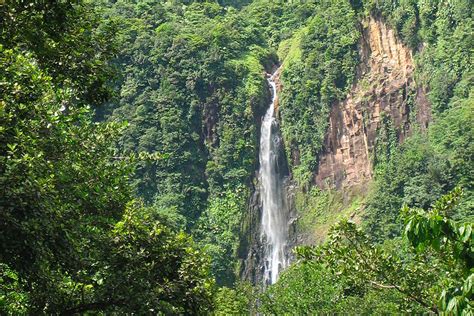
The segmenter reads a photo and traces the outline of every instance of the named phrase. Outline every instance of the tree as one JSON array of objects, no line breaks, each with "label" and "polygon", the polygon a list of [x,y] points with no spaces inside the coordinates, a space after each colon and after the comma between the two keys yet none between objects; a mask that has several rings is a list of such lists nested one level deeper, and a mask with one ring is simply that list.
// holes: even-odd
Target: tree
[{"label": "tree", "polygon": [[301,247],[297,249],[298,255],[305,260],[316,261],[334,274],[346,279],[357,288],[396,292],[402,296],[404,303],[398,303],[399,308],[408,312],[421,309],[426,311],[468,314],[472,312],[473,293],[472,288],[474,251],[473,253],[472,223],[457,223],[451,219],[450,215],[461,195],[461,190],[457,189],[444,196],[428,212],[418,209],[403,208],[402,215],[405,221],[405,236],[410,245],[405,244],[402,240],[387,242],[383,245],[375,244],[353,223],[346,220],[333,227],[326,244],[318,247]]},{"label": "tree", "polygon": [[68,88],[58,88],[50,77],[41,70],[32,55],[15,49],[6,49],[0,46],[0,162],[0,274],[3,281],[0,290],[0,308],[2,313],[77,313],[91,311],[135,312],[139,310],[144,312],[157,311],[178,313],[206,311],[211,305],[213,282],[208,275],[208,260],[193,248],[190,238],[183,233],[177,233],[162,225],[159,218],[148,215],[140,205],[129,203],[134,199],[130,179],[137,161],[136,155],[122,156],[118,154],[115,144],[124,126],[117,123],[93,123],[90,109],[82,105],[77,106],[74,101],[77,96]]},{"label": "tree", "polygon": [[62,313],[67,314],[81,313],[89,311],[96,311],[147,314],[152,313],[179,314],[202,314],[211,310],[213,306],[212,302],[214,282],[209,273],[210,265],[209,258],[202,255],[195,247],[190,237],[183,232],[177,233],[162,224],[152,211],[136,203],[130,203],[121,220],[115,224],[104,239],[102,247],[98,249],[98,255],[88,268],[87,273],[81,281],[74,284],[70,294],[68,305],[62,307]]},{"label": "tree", "polygon": [[405,206],[402,210],[405,221],[405,235],[418,254],[428,250],[434,250],[446,273],[446,277],[439,298],[440,309],[444,312],[458,314],[466,314],[473,312],[474,289],[472,285],[474,280],[474,236],[473,232],[474,224],[470,222],[458,222],[452,219],[452,214],[462,195],[462,190],[458,188],[440,198],[428,212],[418,209],[410,209]]},{"label": "tree", "polygon": [[108,61],[113,55],[116,49],[114,35],[116,31],[116,25],[114,21],[102,22],[97,5],[87,1],[57,1],[4,1],[0,6],[0,43],[6,48],[10,49],[17,48],[29,52],[42,69],[47,71],[55,85],[74,90],[78,98],[74,102],[81,102],[91,105],[100,105],[111,96],[111,86],[114,72]]}]

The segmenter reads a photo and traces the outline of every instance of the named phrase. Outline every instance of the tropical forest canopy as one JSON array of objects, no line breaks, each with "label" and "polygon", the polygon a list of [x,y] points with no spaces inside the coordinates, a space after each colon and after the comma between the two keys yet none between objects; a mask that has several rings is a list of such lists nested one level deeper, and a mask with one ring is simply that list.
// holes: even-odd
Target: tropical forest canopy
[{"label": "tropical forest canopy", "polygon": [[[0,314],[80,314],[84,313],[209,314],[420,313],[473,314],[474,280],[474,173],[473,6],[470,0],[389,0],[287,1],[251,0],[194,1],[190,0],[12,1],[0,2]],[[371,16],[385,22],[414,55],[416,84],[426,90],[433,118],[426,129],[412,121],[412,134],[401,144],[389,118],[380,127],[373,159],[374,177],[366,195],[351,198],[354,205],[343,203],[345,192],[317,187],[314,182],[333,104],[344,99],[358,79],[359,49],[363,23]],[[240,278],[249,236],[256,228],[248,207],[256,188],[260,121],[271,99],[265,75],[282,64],[279,117],[301,228],[311,229],[327,217],[335,223],[321,244],[296,247],[292,266],[282,273],[277,284],[263,288]],[[348,216],[336,221],[335,209],[350,209],[363,204],[363,217],[357,225]]]}]

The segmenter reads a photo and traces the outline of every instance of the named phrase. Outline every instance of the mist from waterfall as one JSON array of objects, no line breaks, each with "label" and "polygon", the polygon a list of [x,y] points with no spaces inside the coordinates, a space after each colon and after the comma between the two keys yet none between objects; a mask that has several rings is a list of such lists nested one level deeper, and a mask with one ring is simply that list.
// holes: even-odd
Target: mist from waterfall
[{"label": "mist from waterfall", "polygon": [[276,283],[279,272],[287,266],[286,249],[288,237],[288,211],[286,194],[283,176],[281,172],[282,168],[278,163],[282,161],[279,156],[283,151],[278,121],[275,117],[275,109],[278,98],[275,79],[278,69],[273,75],[268,77],[268,82],[272,90],[272,101],[263,119],[261,127],[260,150],[259,156],[260,168],[259,172],[260,182],[260,194],[262,211],[261,232],[261,240],[264,247],[264,272],[263,279],[264,285]]}]

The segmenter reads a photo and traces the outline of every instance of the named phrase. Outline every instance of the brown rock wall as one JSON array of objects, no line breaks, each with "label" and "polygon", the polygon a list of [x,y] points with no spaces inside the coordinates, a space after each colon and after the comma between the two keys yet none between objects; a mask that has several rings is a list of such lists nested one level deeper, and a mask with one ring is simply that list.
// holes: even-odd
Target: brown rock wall
[{"label": "brown rock wall", "polygon": [[359,47],[361,63],[357,71],[358,79],[345,100],[333,105],[330,115],[330,122],[315,179],[316,184],[321,187],[331,187],[340,188],[364,185],[372,178],[372,157],[378,128],[382,113],[389,115],[397,131],[399,142],[403,141],[410,131],[410,97],[416,103],[417,113],[416,118],[422,127],[426,127],[431,117],[429,105],[423,90],[416,87],[413,77],[414,63],[411,50],[398,40],[393,30],[389,28],[379,19],[370,18],[363,24],[363,34]]}]

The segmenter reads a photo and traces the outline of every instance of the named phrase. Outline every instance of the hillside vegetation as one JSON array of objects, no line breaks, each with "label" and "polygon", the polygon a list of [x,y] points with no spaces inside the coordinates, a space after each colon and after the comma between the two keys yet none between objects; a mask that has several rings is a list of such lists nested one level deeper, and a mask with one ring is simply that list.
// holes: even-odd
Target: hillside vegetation
[{"label": "hillside vegetation", "polygon": [[[88,1],[6,1],[0,1],[0,314],[265,314],[320,314],[443,313],[469,315],[473,314],[474,266],[474,173],[473,6],[470,0],[372,0],[302,1],[239,0],[205,1],[180,0]],[[385,24],[413,54],[415,86],[426,93],[432,117],[427,127],[412,119],[406,122],[411,131],[403,142],[388,113],[384,114],[371,158],[373,176],[367,189],[321,188],[315,181],[333,106],[345,100],[356,85],[363,86],[359,66],[364,24],[370,17]],[[265,75],[280,66],[278,120],[279,118],[294,199],[295,231],[318,244],[296,246],[293,263],[274,285],[264,287],[241,279],[242,267],[258,223],[251,211],[257,180],[260,123],[271,98]],[[417,99],[407,97],[412,115],[417,114]]]}]

